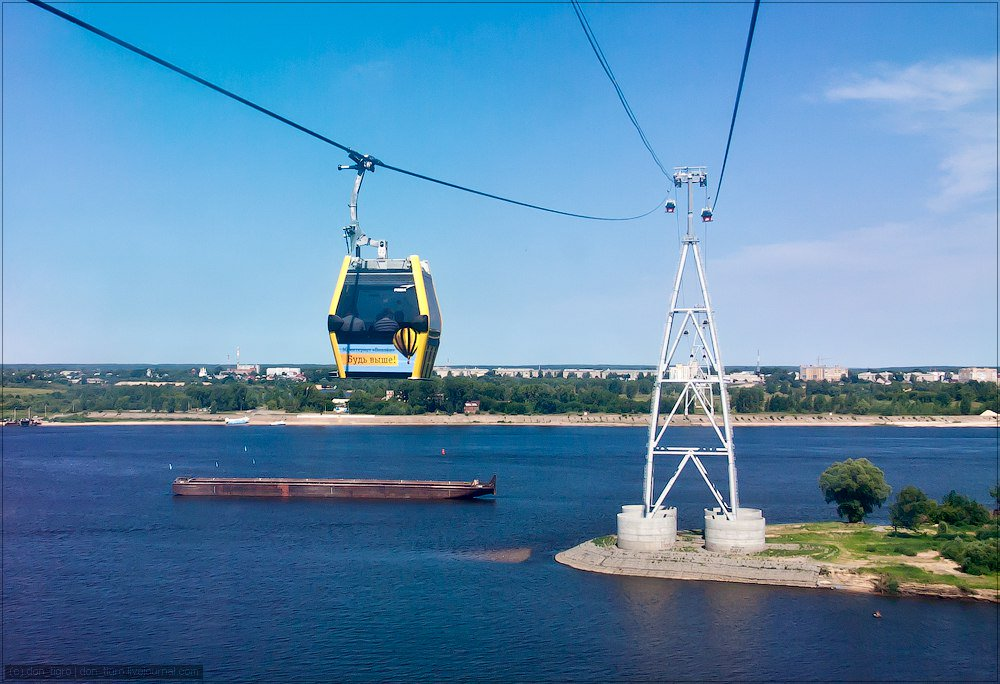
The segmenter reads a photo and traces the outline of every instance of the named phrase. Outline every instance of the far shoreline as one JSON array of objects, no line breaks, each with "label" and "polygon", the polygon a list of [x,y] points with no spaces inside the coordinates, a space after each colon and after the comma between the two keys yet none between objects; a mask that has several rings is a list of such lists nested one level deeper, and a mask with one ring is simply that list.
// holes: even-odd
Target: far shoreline
[{"label": "far shoreline", "polygon": [[[203,425],[225,426],[225,419],[249,417],[249,426],[270,426],[274,423],[283,422],[282,427],[380,426],[391,427],[444,426],[451,427],[492,426],[591,427],[648,427],[649,415],[589,414],[528,415],[465,414],[381,415],[321,414],[308,413],[290,414],[277,411],[253,411],[245,413],[203,414],[107,411],[88,413],[83,420],[62,421],[43,420],[40,426]],[[733,427],[766,427],[771,426],[794,427],[961,427],[1000,428],[1000,416],[914,416],[743,414],[732,417]],[[674,425],[695,427],[709,425],[704,415],[674,417]]]}]

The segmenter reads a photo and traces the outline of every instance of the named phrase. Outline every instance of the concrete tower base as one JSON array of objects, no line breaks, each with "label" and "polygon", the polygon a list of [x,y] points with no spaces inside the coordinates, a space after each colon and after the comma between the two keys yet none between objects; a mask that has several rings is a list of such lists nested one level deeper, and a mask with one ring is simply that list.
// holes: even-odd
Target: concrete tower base
[{"label": "concrete tower base", "polygon": [[720,508],[705,509],[705,548],[709,551],[738,552],[753,552],[765,550],[765,520],[760,509],[746,508],[740,507],[734,519],[727,519]]},{"label": "concrete tower base", "polygon": [[623,505],[622,512],[617,515],[617,546],[622,549],[638,551],[656,551],[671,547],[676,542],[677,524],[677,515],[676,508],[660,509],[651,518],[644,517],[645,507],[641,505]]}]

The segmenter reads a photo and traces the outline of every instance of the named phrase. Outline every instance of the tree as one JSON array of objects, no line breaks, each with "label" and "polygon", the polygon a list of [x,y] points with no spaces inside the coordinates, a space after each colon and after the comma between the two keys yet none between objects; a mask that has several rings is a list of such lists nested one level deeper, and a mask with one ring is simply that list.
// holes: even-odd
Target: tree
[{"label": "tree", "polygon": [[736,413],[755,413],[759,412],[764,408],[765,396],[763,389],[759,387],[751,388],[736,388],[733,393],[733,408]]},{"label": "tree", "polygon": [[914,486],[906,486],[897,494],[895,503],[890,506],[889,513],[890,520],[894,528],[904,527],[916,531],[920,524],[927,522],[934,503],[923,491]]},{"label": "tree", "polygon": [[790,410],[791,403],[788,397],[780,394],[776,394],[771,396],[767,403],[767,410],[771,412],[776,412],[780,413]]},{"label": "tree", "polygon": [[873,511],[875,506],[881,507],[891,492],[891,487],[886,483],[883,471],[865,458],[855,459],[849,458],[842,462],[834,463],[822,473],[819,479],[819,485],[824,494],[827,503],[836,502],[838,515],[846,518],[850,523],[862,522],[865,516]]},{"label": "tree", "polygon": [[972,398],[971,393],[963,392],[960,399],[959,412],[963,415],[970,415],[972,412]]}]

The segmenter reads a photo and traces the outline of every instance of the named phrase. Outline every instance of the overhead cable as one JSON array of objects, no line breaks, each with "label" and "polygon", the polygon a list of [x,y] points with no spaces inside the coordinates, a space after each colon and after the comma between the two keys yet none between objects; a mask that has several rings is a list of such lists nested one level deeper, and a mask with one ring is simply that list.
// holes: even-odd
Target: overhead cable
[{"label": "overhead cable", "polygon": [[[64,12],[40,0],[26,0],[30,3],[99,36],[196,82],[312,137],[346,152],[353,159],[367,156],[347,146],[194,74],[176,65],[94,26],[74,16]],[[519,206],[559,215],[588,220],[611,221],[628,221],[646,217],[661,206],[662,201],[648,211],[634,216],[618,217],[596,216],[555,209],[517,200],[475,189],[390,165],[372,157],[368,157],[375,165],[401,174],[465,192]]]},{"label": "overhead cable", "polygon": [[750,23],[740,76],[724,157],[719,177],[717,188],[714,199],[714,206],[718,207],[718,200],[721,189],[731,144],[743,87],[749,57],[757,19],[760,4],[760,0],[755,0]]},{"label": "overhead cable", "polygon": [[623,92],[593,32],[578,0],[571,0],[573,8],[595,55],[612,84],[625,110],[628,117],[637,131],[644,145],[663,174],[669,178],[671,176],[663,165],[649,142]]}]

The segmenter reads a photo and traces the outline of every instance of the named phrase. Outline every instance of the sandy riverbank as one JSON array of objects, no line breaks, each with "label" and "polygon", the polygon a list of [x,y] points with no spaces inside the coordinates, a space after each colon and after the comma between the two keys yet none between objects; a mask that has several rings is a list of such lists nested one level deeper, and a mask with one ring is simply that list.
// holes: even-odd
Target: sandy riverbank
[{"label": "sandy riverbank", "polygon": [[[459,426],[496,425],[639,427],[648,425],[648,417],[644,415],[593,414],[513,416],[484,414],[472,415],[442,415],[434,414],[398,416],[327,414],[289,414],[271,411],[255,411],[245,414],[118,412],[88,412],[86,421],[72,422],[43,422],[43,425],[224,425],[225,419],[249,416],[251,425],[262,426],[283,420],[287,426]],[[999,427],[998,417],[966,416],[885,416],[752,414],[733,416],[734,427],[782,426],[824,426],[965,427]],[[681,417],[677,424],[695,426],[708,424],[703,416]]]}]

